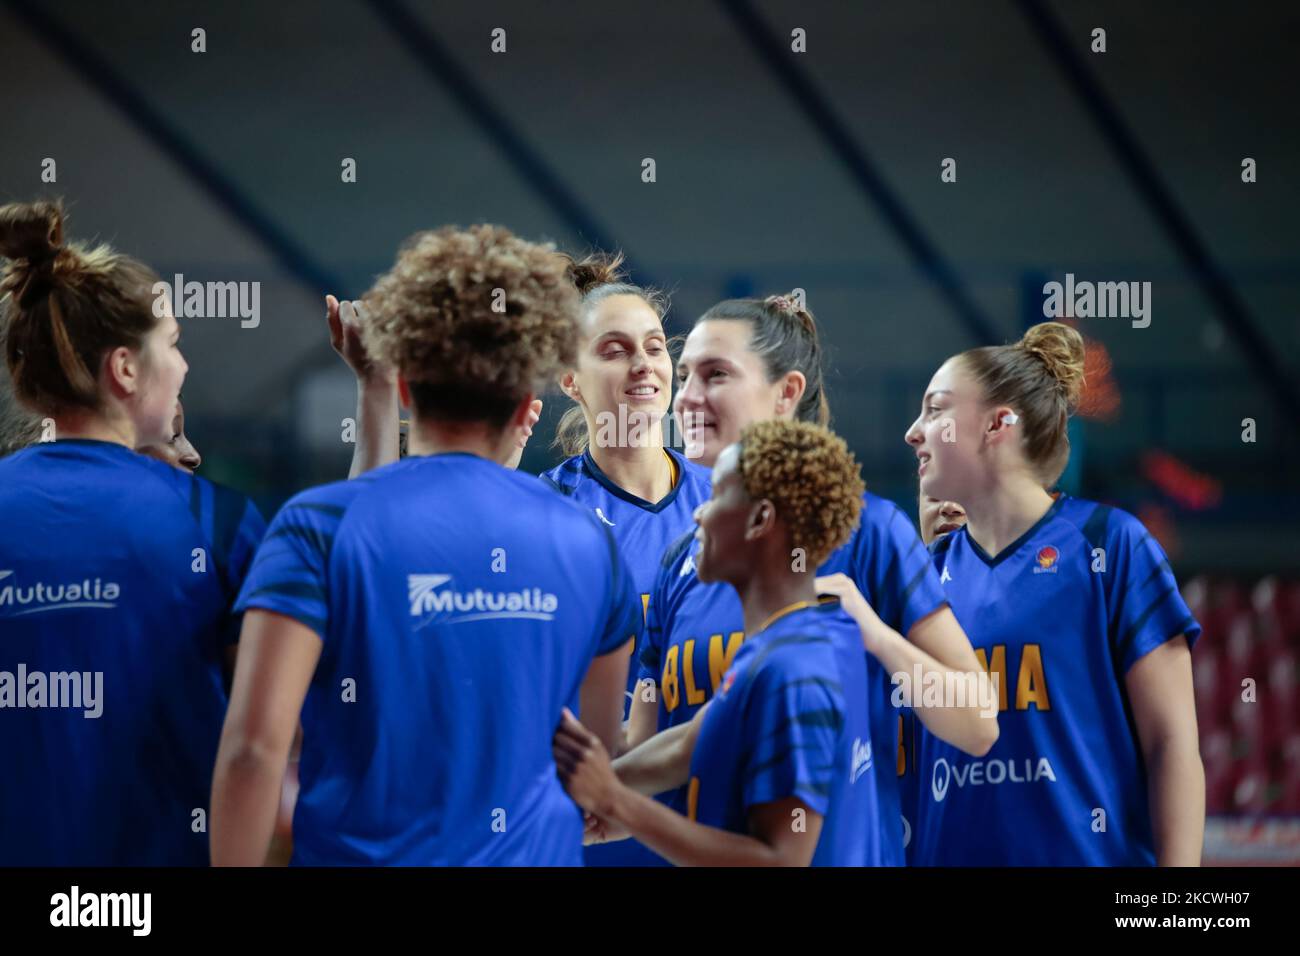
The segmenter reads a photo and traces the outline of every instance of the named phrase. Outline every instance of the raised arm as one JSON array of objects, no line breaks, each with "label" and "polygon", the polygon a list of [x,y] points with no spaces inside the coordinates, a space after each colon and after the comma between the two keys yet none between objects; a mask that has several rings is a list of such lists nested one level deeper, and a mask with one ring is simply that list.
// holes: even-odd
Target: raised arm
[{"label": "raised arm", "polygon": [[[980,665],[966,637],[949,608],[942,607],[912,626],[910,642],[882,621],[862,595],[855,582],[841,573],[816,579],[817,592],[837,596],[845,610],[857,621],[866,650],[878,660],[889,675],[905,675],[906,679],[897,684],[903,689],[903,703],[913,708],[925,727],[937,736],[973,756],[984,756],[998,738],[997,712],[998,696],[992,682]],[[942,700],[940,707],[925,707],[918,688],[911,687],[919,666],[923,681],[935,681],[941,688],[962,686],[964,700]]]},{"label": "raised arm", "polygon": [[398,460],[400,440],[400,408],[395,371],[373,361],[367,354],[361,339],[360,331],[364,316],[352,302],[327,295],[326,302],[331,345],[357,377],[356,439],[349,478],[354,478],[367,471]]}]

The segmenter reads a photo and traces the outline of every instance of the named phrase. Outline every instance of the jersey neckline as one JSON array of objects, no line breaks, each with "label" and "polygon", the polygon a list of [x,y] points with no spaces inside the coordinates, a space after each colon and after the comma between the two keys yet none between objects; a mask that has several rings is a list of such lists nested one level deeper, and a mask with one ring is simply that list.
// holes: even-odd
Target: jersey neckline
[{"label": "jersey neckline", "polygon": [[680,460],[671,448],[663,448],[664,453],[669,457],[670,463],[677,470],[677,481],[669,492],[657,502],[653,503],[626,491],[611,480],[600,468],[588,450],[583,452],[581,458],[581,467],[604,488],[613,495],[650,513],[658,513],[669,507],[676,499],[686,480],[687,472],[684,461]]},{"label": "jersey neckline", "polygon": [[1005,547],[995,556],[989,556],[986,552],[970,534],[969,527],[964,527],[965,537],[969,542],[974,553],[990,568],[995,567],[1016,552],[1050,520],[1056,515],[1067,496],[1062,493],[1041,517],[1014,541]]}]

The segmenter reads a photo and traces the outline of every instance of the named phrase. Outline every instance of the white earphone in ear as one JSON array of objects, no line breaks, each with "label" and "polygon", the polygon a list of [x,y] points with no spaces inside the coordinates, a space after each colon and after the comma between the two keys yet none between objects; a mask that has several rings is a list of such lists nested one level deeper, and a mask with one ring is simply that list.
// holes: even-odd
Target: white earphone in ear
[{"label": "white earphone in ear", "polygon": [[1017,424],[1019,420],[1019,416],[1015,412],[1010,412],[1003,415],[1001,419],[1002,423],[1009,426]]}]

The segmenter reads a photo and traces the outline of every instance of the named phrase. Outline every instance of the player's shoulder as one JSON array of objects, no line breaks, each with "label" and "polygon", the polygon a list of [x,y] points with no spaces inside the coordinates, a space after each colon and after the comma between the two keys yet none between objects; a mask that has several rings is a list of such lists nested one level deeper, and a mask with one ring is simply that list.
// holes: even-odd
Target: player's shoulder
[{"label": "player's shoulder", "polygon": [[666,448],[665,450],[677,466],[680,475],[678,487],[680,494],[698,503],[708,499],[711,495],[711,470],[691,460],[676,449]]},{"label": "player's shoulder", "polygon": [[933,561],[937,566],[941,566],[953,549],[955,542],[963,538],[967,533],[964,526],[940,536],[933,540],[927,547]]},{"label": "player's shoulder", "polygon": [[[809,620],[801,620],[797,625],[762,636],[754,643],[747,657],[737,654],[736,664],[742,667],[747,686],[762,695],[776,694],[784,689],[798,687],[819,687],[834,695],[843,694],[843,678],[840,667],[842,654],[850,637],[850,630],[833,612]],[[854,624],[851,635],[857,648],[861,648],[861,640]]]},{"label": "player's shoulder", "polygon": [[868,491],[863,494],[863,503],[859,527],[855,534],[893,543],[895,547],[910,550],[913,544],[919,543],[919,535],[911,520],[901,507],[893,501]]},{"label": "player's shoulder", "polygon": [[1091,548],[1130,547],[1139,544],[1150,538],[1150,534],[1140,520],[1129,512],[1115,506],[1062,494],[1058,500],[1056,520],[1072,525]]},{"label": "player's shoulder", "polygon": [[537,476],[543,486],[569,497],[574,495],[584,480],[583,455],[579,454],[570,457],[554,467],[542,472]]},{"label": "player's shoulder", "polygon": [[798,670],[815,669],[833,658],[837,646],[852,633],[856,643],[860,644],[857,625],[837,601],[826,601],[816,606],[806,609],[776,624],[760,635],[755,643],[758,658],[765,663],[774,661]]},{"label": "player's shoulder", "polygon": [[323,524],[337,524],[356,500],[376,483],[376,473],[371,472],[353,479],[336,481],[312,487],[297,493],[288,499],[277,513],[275,521],[280,524],[287,520],[304,521]]},{"label": "player's shoulder", "polygon": [[678,570],[691,555],[696,530],[692,527],[686,530],[672,540],[666,548],[660,562],[660,572],[668,572]]}]

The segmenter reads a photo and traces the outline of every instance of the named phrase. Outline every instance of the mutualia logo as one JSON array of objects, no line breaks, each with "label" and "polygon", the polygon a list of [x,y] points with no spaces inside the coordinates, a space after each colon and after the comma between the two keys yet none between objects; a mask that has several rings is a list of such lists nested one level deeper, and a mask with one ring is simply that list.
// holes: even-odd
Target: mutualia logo
[{"label": "mutualia logo", "polygon": [[0,616],[13,617],[41,612],[77,608],[115,608],[120,592],[120,585],[111,581],[106,582],[99,578],[53,584],[42,581],[26,586],[21,586],[13,570],[0,570]]},{"label": "mutualia logo", "polygon": [[479,588],[460,590],[444,586],[453,580],[451,574],[409,574],[408,579],[408,595],[411,616],[426,618],[417,626],[422,627],[433,622],[449,624],[498,619],[524,619],[552,621],[558,606],[557,595],[535,588],[525,588],[512,591],[492,591]]}]

